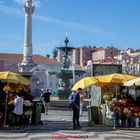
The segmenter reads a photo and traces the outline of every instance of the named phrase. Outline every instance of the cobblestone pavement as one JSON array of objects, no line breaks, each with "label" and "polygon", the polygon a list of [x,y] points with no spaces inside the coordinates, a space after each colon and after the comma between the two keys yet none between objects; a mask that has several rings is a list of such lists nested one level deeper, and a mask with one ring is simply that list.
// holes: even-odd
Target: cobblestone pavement
[{"label": "cobblestone pavement", "polygon": [[42,114],[42,119],[43,125],[35,126],[30,126],[25,128],[15,129],[1,129],[0,132],[0,140],[50,140],[54,139],[67,140],[86,139],[91,140],[89,139],[96,140],[140,140],[140,129],[130,128],[124,129],[126,128],[119,128],[115,130],[110,127],[100,126],[89,127],[88,125],[88,121],[87,112],[85,111],[80,119],[82,127],[81,129],[73,130],[72,125],[72,112],[70,111],[50,110],[48,115],[46,115]]}]

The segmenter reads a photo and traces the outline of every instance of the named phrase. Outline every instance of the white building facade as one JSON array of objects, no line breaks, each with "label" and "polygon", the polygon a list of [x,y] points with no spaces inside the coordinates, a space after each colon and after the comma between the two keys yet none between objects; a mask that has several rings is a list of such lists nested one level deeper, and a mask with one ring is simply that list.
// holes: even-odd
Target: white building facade
[{"label": "white building facade", "polygon": [[122,51],[121,52],[118,56],[113,57],[118,60],[117,62],[121,64],[122,64],[122,72],[128,74],[139,76],[140,76],[140,52],[138,51],[136,51],[132,50],[132,51],[129,49]]}]

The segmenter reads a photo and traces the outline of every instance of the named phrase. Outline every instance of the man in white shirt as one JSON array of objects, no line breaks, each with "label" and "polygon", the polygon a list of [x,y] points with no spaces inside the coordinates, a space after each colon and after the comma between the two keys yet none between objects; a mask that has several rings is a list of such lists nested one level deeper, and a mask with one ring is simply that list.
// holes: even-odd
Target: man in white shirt
[{"label": "man in white shirt", "polygon": [[17,94],[17,95],[14,101],[14,107],[15,105],[14,112],[14,125],[17,126],[21,125],[22,123],[23,107],[24,101],[24,100],[21,95],[21,93]]}]

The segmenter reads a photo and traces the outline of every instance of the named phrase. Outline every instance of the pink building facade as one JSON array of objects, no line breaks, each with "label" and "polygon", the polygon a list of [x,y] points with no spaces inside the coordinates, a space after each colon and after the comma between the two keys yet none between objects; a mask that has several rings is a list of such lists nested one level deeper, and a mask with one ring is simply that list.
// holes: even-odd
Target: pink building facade
[{"label": "pink building facade", "polygon": [[92,58],[93,62],[102,61],[103,61],[107,58],[109,57],[113,58],[115,56],[119,53],[119,50],[113,47],[107,47],[107,48],[96,51],[92,53]]}]

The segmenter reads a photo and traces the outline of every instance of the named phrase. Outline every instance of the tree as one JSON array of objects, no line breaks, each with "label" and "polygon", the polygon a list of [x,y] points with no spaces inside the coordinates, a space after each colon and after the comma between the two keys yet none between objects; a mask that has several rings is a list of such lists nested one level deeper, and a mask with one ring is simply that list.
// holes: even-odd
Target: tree
[{"label": "tree", "polygon": [[50,55],[48,54],[45,55],[47,56],[45,57],[50,58]]},{"label": "tree", "polygon": [[58,53],[57,47],[54,48],[52,54],[53,52],[53,58],[56,58],[57,57],[57,53]]}]

